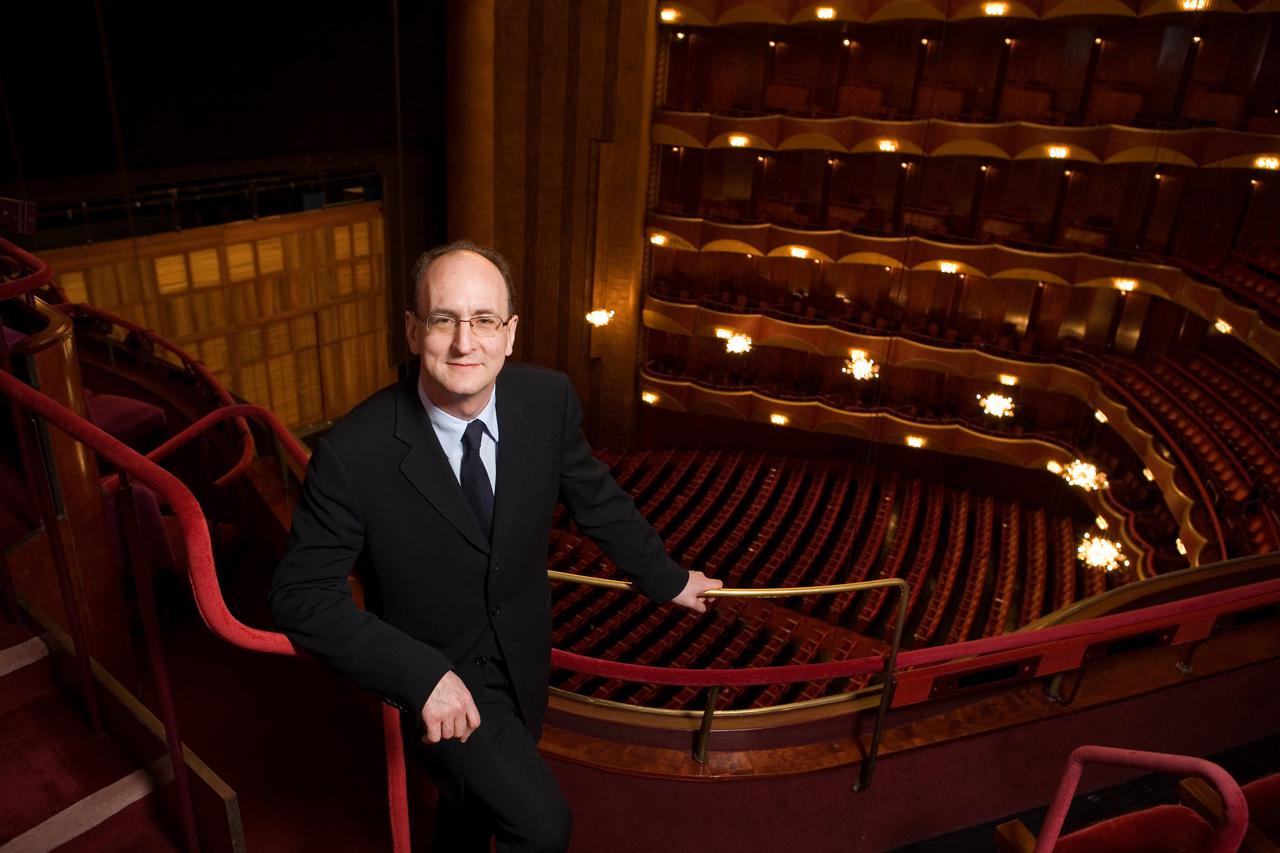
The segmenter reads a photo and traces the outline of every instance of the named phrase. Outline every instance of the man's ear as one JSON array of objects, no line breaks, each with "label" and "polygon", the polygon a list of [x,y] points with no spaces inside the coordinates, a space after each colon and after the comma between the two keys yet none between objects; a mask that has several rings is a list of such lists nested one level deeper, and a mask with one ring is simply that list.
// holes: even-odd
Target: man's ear
[{"label": "man's ear", "polygon": [[513,350],[518,319],[518,315],[513,314],[509,320],[506,328],[507,334],[507,345],[505,355],[511,357]]},{"label": "man's ear", "polygon": [[420,342],[418,324],[416,317],[411,312],[406,310],[405,313],[405,333],[408,347],[412,354],[416,356],[420,355]]}]

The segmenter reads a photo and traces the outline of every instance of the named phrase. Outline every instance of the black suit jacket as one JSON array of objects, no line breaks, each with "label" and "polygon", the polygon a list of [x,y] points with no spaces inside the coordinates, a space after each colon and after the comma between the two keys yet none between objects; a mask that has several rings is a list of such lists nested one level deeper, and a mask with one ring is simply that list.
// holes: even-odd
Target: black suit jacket
[{"label": "black suit jacket", "polygon": [[[546,562],[552,513],[559,498],[577,523],[654,601],[668,601],[682,590],[688,574],[667,556],[660,538],[592,452],[580,428],[581,406],[570,382],[562,373],[509,362],[496,381],[499,433],[492,541],[486,541],[442,450],[417,393],[416,375],[376,393],[336,424],[313,452],[294,517],[288,551],[276,570],[271,597],[275,622],[296,644],[415,716],[442,675],[453,668],[475,695],[482,671],[472,660],[490,650],[495,636],[508,666],[526,724],[537,735],[545,712],[549,671],[551,601]],[[352,600],[346,578],[359,560],[368,609],[359,611]]]}]

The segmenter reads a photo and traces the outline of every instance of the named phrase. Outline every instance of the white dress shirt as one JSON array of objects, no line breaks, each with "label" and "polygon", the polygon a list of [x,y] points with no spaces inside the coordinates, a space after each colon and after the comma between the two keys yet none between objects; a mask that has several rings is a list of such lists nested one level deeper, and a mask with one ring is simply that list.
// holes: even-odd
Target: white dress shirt
[{"label": "white dress shirt", "polygon": [[[464,453],[462,439],[469,422],[449,414],[432,403],[419,382],[417,386],[418,394],[455,477],[460,482],[460,468]],[[496,415],[496,386],[488,402],[477,417],[486,432],[480,448],[480,459],[491,486],[496,496],[496,446],[499,439],[498,422]]]}]

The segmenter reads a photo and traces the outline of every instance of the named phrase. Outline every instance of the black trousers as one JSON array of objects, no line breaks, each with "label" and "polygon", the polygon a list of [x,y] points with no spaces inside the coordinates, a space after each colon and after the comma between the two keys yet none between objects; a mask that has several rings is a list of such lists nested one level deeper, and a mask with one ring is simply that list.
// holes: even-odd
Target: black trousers
[{"label": "black trousers", "polygon": [[482,722],[465,744],[453,738],[436,744],[418,742],[416,750],[436,784],[439,793],[433,850],[437,853],[487,853],[496,834],[498,853],[551,853],[567,849],[573,819],[553,774],[538,752],[536,742],[520,716],[505,666],[496,660],[486,664],[483,693],[474,697]]}]

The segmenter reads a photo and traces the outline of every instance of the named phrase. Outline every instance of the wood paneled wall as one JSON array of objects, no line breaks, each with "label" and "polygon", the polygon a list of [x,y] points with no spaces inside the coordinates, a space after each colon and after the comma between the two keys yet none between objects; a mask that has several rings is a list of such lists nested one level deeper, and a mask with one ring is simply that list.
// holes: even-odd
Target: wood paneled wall
[{"label": "wood paneled wall", "polygon": [[290,427],[335,418],[394,377],[388,351],[387,265],[382,206],[369,203],[50,251],[44,255],[71,301],[89,303],[160,334],[200,360],[228,388],[249,401],[271,407]]}]

